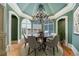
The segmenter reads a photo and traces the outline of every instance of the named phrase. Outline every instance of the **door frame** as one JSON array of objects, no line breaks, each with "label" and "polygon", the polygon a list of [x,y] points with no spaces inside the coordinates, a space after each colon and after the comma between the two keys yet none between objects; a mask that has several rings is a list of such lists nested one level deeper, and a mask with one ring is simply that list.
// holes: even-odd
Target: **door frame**
[{"label": "door frame", "polygon": [[15,12],[11,11],[9,11],[9,45],[11,45],[11,26],[12,22],[11,24],[12,18],[11,19],[12,15],[15,15],[17,17],[18,21],[18,28],[17,26],[18,30],[18,38],[17,36],[18,40],[18,44],[19,42],[19,36],[20,38],[19,33],[19,26],[20,20],[19,22],[19,17]]},{"label": "door frame", "polygon": [[58,21],[62,19],[63,17],[65,20],[65,42],[67,46],[68,44],[68,16],[63,16],[59,18],[56,20],[56,32],[58,35]]}]

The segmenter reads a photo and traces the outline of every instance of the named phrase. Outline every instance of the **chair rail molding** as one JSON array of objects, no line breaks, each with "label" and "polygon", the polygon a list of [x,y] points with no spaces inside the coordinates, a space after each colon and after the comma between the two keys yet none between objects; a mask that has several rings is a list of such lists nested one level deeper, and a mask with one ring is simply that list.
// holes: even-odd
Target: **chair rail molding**
[{"label": "chair rail molding", "polygon": [[76,4],[74,3],[69,3],[69,4],[58,12],[53,16],[49,16],[49,19],[55,19],[67,13],[72,10],[74,9],[72,8],[74,8]]}]

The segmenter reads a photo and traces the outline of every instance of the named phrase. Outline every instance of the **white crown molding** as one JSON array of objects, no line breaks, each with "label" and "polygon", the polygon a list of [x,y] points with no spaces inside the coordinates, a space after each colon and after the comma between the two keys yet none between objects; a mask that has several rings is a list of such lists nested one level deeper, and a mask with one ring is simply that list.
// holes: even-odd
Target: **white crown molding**
[{"label": "white crown molding", "polygon": [[51,16],[49,16],[49,19],[55,19],[63,15],[72,10],[74,9],[72,8],[74,8],[76,4],[74,3],[69,3],[69,4],[57,13],[55,15]]},{"label": "white crown molding", "polygon": [[20,16],[28,19],[32,19],[32,17],[22,12],[16,3],[8,3],[9,6]]}]

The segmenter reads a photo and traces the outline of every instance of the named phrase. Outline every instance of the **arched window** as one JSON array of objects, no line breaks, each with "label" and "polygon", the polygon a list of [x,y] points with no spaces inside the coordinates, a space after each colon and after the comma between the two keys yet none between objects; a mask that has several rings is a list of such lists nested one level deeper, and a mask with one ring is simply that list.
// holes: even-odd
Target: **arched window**
[{"label": "arched window", "polygon": [[50,36],[54,31],[54,24],[52,20],[46,20],[44,23],[44,30],[45,36]]},{"label": "arched window", "polygon": [[73,29],[75,34],[79,34],[79,6],[74,13],[74,17],[73,22],[74,24],[73,27],[74,25]]},{"label": "arched window", "polygon": [[34,36],[38,36],[38,33],[41,29],[41,24],[39,20],[34,20],[33,23],[32,31],[33,30],[32,36],[33,35]]},{"label": "arched window", "polygon": [[23,19],[21,25],[21,31],[22,35],[21,35],[23,39],[23,35],[28,36],[26,35],[30,35],[29,34],[31,31],[30,32],[31,28],[31,21],[26,19]]}]

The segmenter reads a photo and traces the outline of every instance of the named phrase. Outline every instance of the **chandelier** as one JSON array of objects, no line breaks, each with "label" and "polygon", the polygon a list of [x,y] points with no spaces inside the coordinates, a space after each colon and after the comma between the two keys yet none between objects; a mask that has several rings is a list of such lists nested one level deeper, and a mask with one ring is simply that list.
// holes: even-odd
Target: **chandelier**
[{"label": "chandelier", "polygon": [[33,17],[34,20],[40,20],[41,21],[46,19],[47,17],[48,19],[48,16],[45,11],[44,6],[41,4],[40,3],[37,9],[37,12],[36,13]]}]

